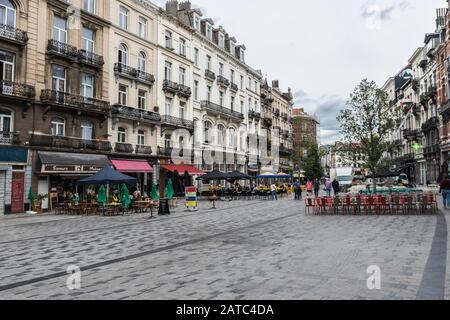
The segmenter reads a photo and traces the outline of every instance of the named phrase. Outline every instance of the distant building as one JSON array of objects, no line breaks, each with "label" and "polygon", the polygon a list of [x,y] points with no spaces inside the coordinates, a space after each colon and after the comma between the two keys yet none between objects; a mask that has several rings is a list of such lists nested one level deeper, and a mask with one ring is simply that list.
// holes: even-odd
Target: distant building
[{"label": "distant building", "polygon": [[308,149],[311,144],[317,144],[317,134],[318,130],[319,122],[316,118],[310,115],[302,108],[294,108],[292,114],[293,123],[294,153],[294,167],[301,168],[303,159],[307,154]]}]

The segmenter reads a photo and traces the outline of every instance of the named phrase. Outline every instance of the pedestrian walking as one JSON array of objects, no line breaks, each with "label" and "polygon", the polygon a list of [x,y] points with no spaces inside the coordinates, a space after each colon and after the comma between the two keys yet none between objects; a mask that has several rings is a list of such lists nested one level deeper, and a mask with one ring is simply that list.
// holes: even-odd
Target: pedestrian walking
[{"label": "pedestrian walking", "polygon": [[277,193],[277,188],[275,184],[272,184],[271,187],[272,201],[274,200],[278,200]]},{"label": "pedestrian walking", "polygon": [[325,183],[325,188],[327,196],[327,197],[331,197],[332,185],[332,183],[330,179],[327,179]]},{"label": "pedestrian walking", "polygon": [[443,200],[443,204],[445,209],[449,209],[450,207],[450,180],[449,180],[447,175],[445,175],[440,185],[440,191],[438,191],[442,194]]},{"label": "pedestrian walking", "polygon": [[308,180],[306,185],[307,195],[308,196],[312,196],[313,190],[313,182],[309,180]]},{"label": "pedestrian walking", "polygon": [[319,196],[320,184],[320,183],[319,179],[315,179],[313,184],[314,186],[314,194],[316,198]]},{"label": "pedestrian walking", "polygon": [[295,197],[294,199],[296,200],[300,200],[299,189],[300,189],[300,185],[298,181],[295,181],[293,185],[293,186]]},{"label": "pedestrian walking", "polygon": [[334,179],[332,183],[332,186],[334,191],[334,195],[337,196],[338,196],[338,195],[340,191],[340,186],[338,181],[336,180],[338,179]]}]

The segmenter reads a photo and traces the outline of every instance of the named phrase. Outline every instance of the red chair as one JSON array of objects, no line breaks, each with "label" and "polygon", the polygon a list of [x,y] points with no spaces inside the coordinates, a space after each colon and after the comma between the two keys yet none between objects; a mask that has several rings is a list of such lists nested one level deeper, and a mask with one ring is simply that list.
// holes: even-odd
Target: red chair
[{"label": "red chair", "polygon": [[405,213],[407,212],[408,202],[408,200],[406,196],[402,195],[401,195],[399,199],[399,202],[402,209],[402,212]]},{"label": "red chair", "polygon": [[308,215],[309,215],[311,208],[313,211],[313,213],[316,213],[316,209],[317,207],[313,199],[312,198],[308,198],[306,199],[305,200],[305,214]]},{"label": "red chair", "polygon": [[356,204],[355,201],[352,201],[352,198],[348,195],[344,198],[343,203],[343,209],[348,215],[350,212],[350,210],[353,210],[353,213],[355,213]]},{"label": "red chair", "polygon": [[427,209],[428,207],[432,210],[433,214],[436,214],[437,212],[438,207],[437,204],[437,200],[435,195],[431,193],[430,193],[426,195],[426,205]]}]

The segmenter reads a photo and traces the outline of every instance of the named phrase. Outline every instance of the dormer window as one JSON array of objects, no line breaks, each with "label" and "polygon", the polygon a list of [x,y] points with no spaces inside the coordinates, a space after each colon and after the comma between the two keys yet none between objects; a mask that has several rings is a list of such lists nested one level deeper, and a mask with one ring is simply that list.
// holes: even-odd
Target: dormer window
[{"label": "dormer window", "polygon": [[212,26],[208,24],[206,24],[206,37],[210,40],[212,40]]},{"label": "dormer window", "polygon": [[245,62],[245,59],[244,50],[242,47],[240,50],[240,60],[241,62]]},{"label": "dormer window", "polygon": [[225,46],[225,38],[223,34],[219,33],[218,42],[218,44],[220,48],[224,48]]},{"label": "dormer window", "polygon": [[235,55],[235,44],[231,42],[230,43],[230,53],[234,55]]},{"label": "dormer window", "polygon": [[200,19],[196,14],[194,17],[194,27],[196,30],[200,30],[201,26],[200,28]]}]

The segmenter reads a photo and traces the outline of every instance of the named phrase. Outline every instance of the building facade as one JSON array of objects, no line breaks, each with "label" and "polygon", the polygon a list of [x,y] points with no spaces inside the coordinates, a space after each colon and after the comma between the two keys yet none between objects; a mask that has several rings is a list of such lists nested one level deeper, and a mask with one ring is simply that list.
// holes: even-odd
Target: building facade
[{"label": "building facade", "polygon": [[294,144],[293,142],[294,150],[294,167],[302,170],[303,158],[307,156],[308,148],[313,144],[318,144],[317,135],[318,130],[319,122],[316,118],[310,115],[302,108],[294,108],[292,111],[292,121]]}]

